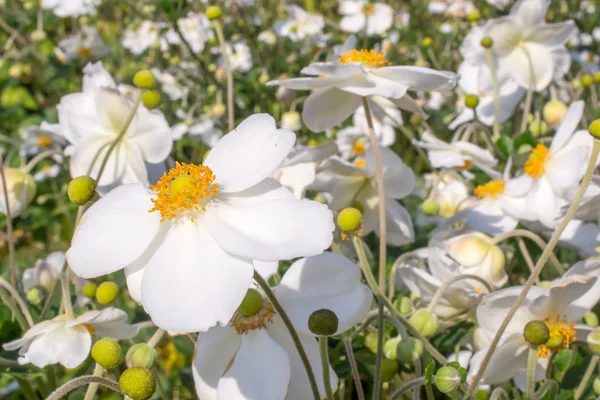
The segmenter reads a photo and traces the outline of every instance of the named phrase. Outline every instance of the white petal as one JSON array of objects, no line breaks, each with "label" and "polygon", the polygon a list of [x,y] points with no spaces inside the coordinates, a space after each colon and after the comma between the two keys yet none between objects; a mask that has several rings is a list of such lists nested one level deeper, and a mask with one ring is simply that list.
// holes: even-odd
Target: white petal
[{"label": "white petal", "polygon": [[549,181],[554,190],[557,195],[564,195],[565,191],[577,186],[578,183],[584,175],[587,162],[589,158],[590,147],[580,146],[566,151],[560,151],[552,156],[545,166],[545,171]]},{"label": "white petal", "polygon": [[315,91],[308,96],[304,103],[304,107],[302,115],[304,122],[311,131],[316,132],[322,132],[344,122],[361,104],[361,97],[336,88],[328,88]]},{"label": "white petal", "polygon": [[403,97],[406,93],[408,89],[408,85],[378,76],[375,72],[367,74],[366,76],[361,74],[337,84],[336,87],[350,93],[365,97],[368,96],[381,96],[396,99]]},{"label": "white petal", "polygon": [[[528,350],[528,346],[523,337],[522,333],[511,336],[503,343],[498,346],[492,356],[483,376],[483,382],[486,384],[497,384],[505,382],[517,375],[526,366]],[[477,373],[482,360],[489,348],[484,348],[475,354],[471,360],[470,375]]]},{"label": "white petal", "polygon": [[510,216],[505,213],[498,202],[491,199],[483,199],[471,208],[467,216],[467,223],[475,229],[492,236],[514,230],[518,224],[518,219]]},{"label": "white petal", "polygon": [[260,274],[263,278],[267,279],[271,276],[277,273],[279,264],[277,261],[263,261],[253,260],[254,270]]},{"label": "white petal", "polygon": [[517,17],[523,22],[523,26],[528,27],[539,25],[544,21],[548,8],[550,4],[550,0],[520,0],[511,8],[510,15]]},{"label": "white petal", "polygon": [[24,335],[22,338],[3,344],[2,346],[5,350],[12,351],[20,348],[25,346],[38,336],[58,328],[63,324],[61,321],[51,320],[47,320],[39,323],[30,328]]},{"label": "white petal", "polygon": [[551,144],[550,150],[554,152],[563,147],[571,137],[577,128],[583,114],[585,103],[582,101],[576,101],[570,105],[564,118],[557,130]]},{"label": "white petal", "polygon": [[502,57],[511,53],[519,43],[521,39],[521,25],[519,21],[512,17],[502,17],[490,21],[486,26],[487,34],[493,41],[493,45],[492,49],[494,53]]},{"label": "white petal", "polygon": [[219,381],[217,389],[219,399],[243,400],[248,399],[280,400],[285,399],[291,374],[290,361],[286,352],[278,343],[273,340],[265,330],[260,329],[249,332],[242,336],[241,343],[237,352],[232,366]]},{"label": "white petal", "polygon": [[556,47],[561,46],[578,30],[573,20],[563,22],[548,24],[544,24],[534,29],[534,31],[528,34],[527,39],[534,42],[537,42],[549,47]]},{"label": "white petal", "polygon": [[334,253],[325,252],[319,255],[299,260],[292,265],[274,291],[298,331],[307,335],[311,335],[308,325],[308,318],[314,311],[325,308],[331,310],[337,315],[339,322],[338,334],[346,331],[363,319],[371,306],[373,296],[369,288],[361,283],[361,276],[359,268],[344,256]]},{"label": "white petal", "polygon": [[[399,246],[413,242],[415,238],[414,230],[410,214],[407,211],[402,205],[395,200],[386,196],[386,212],[387,244],[394,246]],[[380,236],[380,227],[378,224],[375,230],[378,236]]]},{"label": "white petal", "polygon": [[[129,118],[133,107],[124,97],[120,95],[117,91],[105,88],[101,88],[97,93],[96,105],[98,116],[103,125],[111,131],[115,136],[119,134],[127,124]],[[128,134],[133,131],[139,117],[136,114],[127,129]]]},{"label": "white petal", "polygon": [[30,363],[40,368],[52,364],[59,363],[68,368],[74,368],[80,365],[88,357],[91,347],[91,335],[85,327],[79,327],[69,328],[64,326],[37,337],[30,345],[25,356]]},{"label": "white petal", "polygon": [[210,152],[204,163],[212,170],[216,177],[219,192],[237,192],[250,187],[268,177],[286,158],[294,144],[296,138],[293,132],[283,129],[277,129],[274,119],[266,114],[255,114],[244,120],[236,129],[224,136]]},{"label": "white petal", "polygon": [[582,296],[588,293],[594,286],[596,282],[596,277],[588,277],[581,275],[571,275],[558,280],[553,283],[551,287],[542,295],[535,299],[530,306],[531,311],[542,319],[547,317],[568,316],[567,318],[575,320],[582,318],[585,313],[589,311],[586,304],[576,304],[575,302]]},{"label": "white petal", "polygon": [[[552,54],[549,49],[539,44],[530,42],[526,42],[516,49],[508,56],[503,59],[501,68],[509,68],[513,77],[523,88],[527,89],[532,83],[534,91],[540,91],[546,88],[553,78],[554,67]],[[530,76],[533,68],[533,77]]]},{"label": "white petal", "polygon": [[162,113],[155,111],[150,111],[144,108],[140,108],[137,113],[138,118],[135,122],[134,133],[130,138],[139,144],[144,160],[151,163],[159,163],[165,160],[171,152],[173,140],[169,126],[165,117]]},{"label": "white petal", "polygon": [[134,337],[138,331],[137,327],[126,323],[128,316],[124,311],[113,307],[109,307],[102,310],[90,310],[81,315],[74,320],[66,323],[66,326],[71,327],[79,325],[90,325],[95,329],[94,333],[99,336],[105,337],[109,337],[117,339],[124,339]]},{"label": "white petal", "polygon": [[456,84],[456,74],[446,71],[438,71],[427,68],[410,66],[392,66],[381,68],[374,73],[380,77],[388,79],[407,86],[410,90],[417,91],[421,90],[425,91],[451,89]]},{"label": "white petal", "polygon": [[363,29],[366,23],[366,19],[363,13],[357,13],[356,14],[345,16],[340,20],[340,29],[347,32],[357,33]]},{"label": "white petal", "polygon": [[[415,189],[415,176],[413,171],[405,165],[401,158],[393,151],[384,147],[379,147],[382,163],[385,193],[391,198],[400,199],[409,195]],[[373,149],[369,148],[365,154],[366,168],[375,175],[375,162]]]},{"label": "white petal", "polygon": [[218,323],[222,325],[227,324],[244,297],[252,279],[253,271],[252,263],[229,254],[220,248],[203,225],[186,220],[181,220],[168,231],[164,240],[145,268],[142,284],[142,298],[144,308],[156,325],[164,329],[179,332],[189,332],[204,331]]},{"label": "white petal", "polygon": [[69,265],[77,275],[86,278],[92,278],[114,272],[131,264],[145,251],[158,232],[160,225],[160,214],[147,212],[153,207],[150,192],[140,184],[131,184],[118,187],[90,207],[83,216],[72,239],[71,247],[66,254]]},{"label": "white petal", "polygon": [[232,327],[219,327],[217,326],[199,334],[194,353],[194,358],[192,366],[192,370],[197,394],[200,399],[207,400],[217,400],[217,386],[220,380],[239,348],[241,341],[241,337]]}]

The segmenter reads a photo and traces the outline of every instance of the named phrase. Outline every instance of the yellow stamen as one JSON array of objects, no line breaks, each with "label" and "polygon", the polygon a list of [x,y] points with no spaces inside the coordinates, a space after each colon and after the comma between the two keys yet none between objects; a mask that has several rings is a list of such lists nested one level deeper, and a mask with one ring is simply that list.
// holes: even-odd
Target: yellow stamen
[{"label": "yellow stamen", "polygon": [[362,158],[358,158],[360,159],[355,160],[354,164],[358,166],[359,167],[364,168],[366,164],[366,161]]},{"label": "yellow stamen", "polygon": [[525,164],[524,169],[525,173],[529,175],[533,178],[536,178],[543,174],[546,161],[549,159],[550,151],[546,146],[542,144],[538,144],[533,150],[529,158]]},{"label": "yellow stamen", "polygon": [[[162,217],[161,222],[171,219],[188,211],[205,211],[206,202],[211,197],[218,193],[218,184],[213,183],[216,178],[211,169],[204,165],[196,165],[176,162],[176,166],[163,175],[156,185],[151,185],[150,188],[157,194],[156,198],[151,199],[154,206],[149,212],[159,211]],[[193,212],[190,217],[193,222],[194,220]]]},{"label": "yellow stamen", "polygon": [[385,59],[385,54],[377,52],[373,50],[369,50],[361,49],[359,52],[354,49],[347,53],[340,56],[339,61],[342,63],[363,63],[366,67],[371,68],[380,68],[386,66],[391,65],[391,63]]},{"label": "yellow stamen", "polygon": [[455,167],[456,169],[461,170],[469,170],[472,166],[472,162],[469,160],[465,160],[463,165],[461,166]]},{"label": "yellow stamen", "polygon": [[539,346],[537,354],[538,358],[547,357],[550,355],[550,351],[559,352],[565,348],[569,348],[576,338],[575,324],[569,320],[560,320],[559,317],[553,318],[548,317],[544,321],[550,332],[550,338],[546,344]]},{"label": "yellow stamen", "polygon": [[91,56],[92,52],[90,48],[84,47],[80,47],[78,50],[78,55],[81,57],[87,57]]},{"label": "yellow stamen", "polygon": [[483,289],[480,287],[475,287],[474,290],[476,293],[481,293]]},{"label": "yellow stamen", "polygon": [[503,193],[505,186],[505,182],[502,180],[492,180],[487,183],[477,186],[474,190],[474,194],[481,199],[485,197],[493,197]]},{"label": "yellow stamen", "polygon": [[353,153],[358,156],[363,155],[365,152],[366,147],[364,143],[362,141],[358,140],[353,144]]},{"label": "yellow stamen", "polygon": [[94,329],[91,325],[87,324],[83,324],[83,326],[87,329],[91,336],[92,335],[93,335],[95,331],[95,327]]},{"label": "yellow stamen", "polygon": [[53,141],[51,137],[46,135],[40,135],[38,139],[38,146],[42,148],[46,148],[50,147],[53,143]]},{"label": "yellow stamen", "polygon": [[368,3],[361,7],[361,12],[366,16],[370,16],[374,14],[375,10],[373,4]]}]

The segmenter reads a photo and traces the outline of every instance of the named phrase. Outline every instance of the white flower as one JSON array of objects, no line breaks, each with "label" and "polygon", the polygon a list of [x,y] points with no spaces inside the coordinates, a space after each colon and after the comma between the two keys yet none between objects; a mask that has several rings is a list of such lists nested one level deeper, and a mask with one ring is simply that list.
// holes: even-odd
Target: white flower
[{"label": "white flower", "polygon": [[431,187],[431,191],[429,195],[428,199],[434,201],[439,207],[438,215],[442,218],[449,218],[469,205],[469,194],[467,186],[461,178],[454,173],[450,172],[439,174],[434,172],[425,176],[427,184]]},{"label": "white flower", "polygon": [[56,178],[60,174],[61,170],[61,166],[57,164],[47,165],[43,166],[35,173],[33,177],[36,182],[40,182],[50,178]]},{"label": "white flower", "polygon": [[[379,208],[373,151],[370,147],[364,155],[364,159],[359,159],[354,165],[338,157],[332,157],[324,163],[313,186],[318,191],[330,193],[332,198],[329,204],[330,208],[336,212],[359,203],[362,207],[363,218],[362,220],[363,236],[375,231],[379,235],[378,213]],[[395,200],[404,198],[412,192],[415,186],[415,177],[413,171],[403,163],[401,159],[391,150],[384,147],[380,148],[383,169],[387,220],[387,243],[396,247],[414,241],[414,233],[411,218],[407,211]]]},{"label": "white flower", "polygon": [[89,26],[83,26],[81,30],[60,41],[58,45],[63,54],[66,61],[70,61],[78,59],[98,58],[106,56],[112,52],[111,48],[106,45],[95,27]]},{"label": "white flower", "polygon": [[84,15],[96,14],[96,7],[100,4],[100,0],[41,0],[41,5],[43,9],[51,9],[57,17],[78,17]]},{"label": "white flower", "polygon": [[267,85],[277,85],[296,90],[314,90],[304,102],[303,119],[308,128],[316,132],[321,132],[340,124],[362,105],[362,98],[366,96],[380,96],[392,99],[397,107],[414,110],[414,103],[406,93],[410,90],[437,90],[453,87],[455,80],[455,74],[450,72],[440,72],[425,68],[408,66],[391,66],[382,53],[364,50],[358,51],[352,50],[340,56],[338,61],[311,64],[300,72],[312,77],[297,78],[268,82]]},{"label": "white flower", "polygon": [[125,269],[130,296],[142,304],[155,323],[162,328],[179,332],[203,331],[215,325],[228,323],[251,283],[254,269],[252,260],[273,261],[317,254],[329,247],[334,227],[332,214],[325,205],[310,200],[297,200],[290,192],[268,176],[282,163],[294,145],[294,132],[276,129],[274,119],[263,113],[246,118],[235,130],[224,136],[210,152],[203,165],[179,164],[162,177],[151,191],[140,184],[123,185],[113,190],[87,210],[78,226],[67,256],[70,266],[77,275],[87,279]]},{"label": "white flower", "polygon": [[277,35],[286,37],[295,42],[301,41],[307,38],[317,34],[324,28],[324,18],[320,15],[310,13],[298,6],[294,5],[287,5],[287,19],[277,21],[273,27],[273,29]]},{"label": "white flower", "polygon": [[535,91],[540,91],[546,88],[552,80],[562,77],[568,70],[570,62],[570,56],[564,47],[567,40],[577,28],[572,20],[564,22],[549,24],[545,23],[545,16],[551,0],[519,0],[512,8],[508,16],[489,21],[485,28],[485,34],[493,40],[492,50],[498,61],[499,73],[509,73],[523,88],[527,88],[531,85]]},{"label": "white flower", "polygon": [[10,351],[19,349],[18,363],[23,364],[31,363],[39,368],[58,363],[67,368],[74,368],[80,365],[88,357],[91,347],[93,334],[103,337],[110,337],[116,339],[124,339],[133,337],[137,334],[138,328],[126,323],[127,315],[124,311],[114,308],[107,308],[100,311],[88,311],[73,320],[68,320],[65,315],[61,315],[51,320],[40,322],[28,330],[22,338],[2,345],[4,349]]},{"label": "white flower", "polygon": [[[246,72],[250,70],[253,66],[252,55],[249,47],[243,41],[239,41],[232,44],[227,42],[225,45],[226,54],[228,58],[229,66],[233,72]],[[219,65],[225,66],[224,61],[222,54],[219,58]]]},{"label": "white flower", "polygon": [[[44,121],[38,126],[38,125],[31,126],[25,129],[21,134],[22,143],[19,150],[20,154],[26,156],[31,156],[36,155],[44,151],[55,150],[60,151],[68,144],[61,132],[59,124],[50,124]],[[59,162],[63,160],[60,155],[56,155],[54,159]]]},{"label": "white flower", "polygon": [[40,285],[47,289],[49,291],[51,290],[59,274],[63,270],[66,261],[64,252],[59,251],[51,253],[43,260],[38,259],[34,267],[26,269],[23,273],[22,282],[24,291],[27,292],[35,286]]},{"label": "white flower", "polygon": [[277,37],[273,31],[269,30],[266,30],[261,32],[258,36],[258,41],[265,43],[270,46],[272,46],[276,43],[277,39]]},{"label": "white flower", "polygon": [[144,20],[135,30],[126,30],[121,41],[124,48],[125,48],[135,55],[140,55],[153,45],[153,44],[159,40],[159,34],[161,27],[160,25],[148,20]]},{"label": "white flower", "polygon": [[[102,162],[108,149],[123,129],[131,113],[133,104],[115,90],[116,85],[108,73],[102,67],[102,63],[86,65],[82,92],[64,96],[57,107],[59,115],[59,121],[63,135],[75,147],[69,164],[72,177],[86,175],[97,176]],[[120,184],[137,182],[148,183],[147,172],[144,162],[157,163],[164,161],[170,152],[172,144],[172,140],[167,122],[163,114],[140,106],[129,126],[126,134],[109,156],[104,172],[98,183],[100,191],[106,191]]]},{"label": "white flower", "polygon": [[[545,345],[539,346],[536,373],[536,380],[543,379],[550,352],[556,352],[569,347],[576,340],[585,340],[585,330],[575,324],[597,303],[600,296],[600,284],[595,277],[588,276],[582,263],[578,263],[561,278],[553,283],[547,290],[537,286],[532,287],[509,324],[484,373],[483,380],[486,384],[497,384],[507,381],[516,376],[525,374],[529,345],[524,339],[523,332],[525,326],[529,321],[537,320],[545,322],[550,331],[550,337],[556,340],[552,348]],[[500,290],[486,296],[477,309],[477,320],[483,333],[490,338],[494,337],[508,311],[522,290],[522,285]],[[471,360],[470,376],[477,373],[482,360],[489,348],[484,348],[475,354]]]},{"label": "white flower", "polygon": [[160,84],[162,92],[163,92],[173,101],[184,99],[188,96],[189,88],[185,87],[178,83],[176,77],[166,70],[162,71],[156,68],[152,68],[151,71],[156,79]]},{"label": "white flower", "polygon": [[182,110],[176,110],[176,116],[184,121],[171,127],[172,136],[175,141],[180,139],[187,134],[191,137],[200,139],[204,144],[210,148],[214,147],[216,145],[223,135],[220,129],[216,127],[214,119],[204,116],[194,120],[191,114],[192,110],[187,114]]},{"label": "white flower", "polygon": [[[210,24],[208,18],[202,13],[195,13],[191,12],[184,18],[180,18],[177,22],[182,35],[186,40],[188,42],[194,53],[199,53],[204,50],[206,42],[213,38],[214,34],[210,28]],[[173,44],[179,44],[179,37],[175,34],[173,38],[175,40],[169,40]]]},{"label": "white flower", "polygon": [[340,28],[345,31],[355,33],[364,31],[368,36],[381,35],[391,28],[394,21],[394,12],[391,6],[383,3],[372,3],[367,0],[342,0],[340,3],[339,12],[344,15],[340,22]]},{"label": "white flower", "polygon": [[[234,400],[251,399],[273,399],[304,400],[313,396],[305,370],[288,331],[268,300],[264,298],[262,308],[249,318],[236,313],[230,325],[211,329],[198,335],[193,366],[193,373],[198,397],[205,400],[228,399]],[[340,254],[324,253],[318,256],[302,259],[294,263],[286,273],[279,285],[273,288],[274,293],[288,314],[298,333],[314,373],[321,395],[325,394],[322,369],[317,341],[308,328],[308,318],[314,311],[325,308],[333,311],[340,321],[337,335],[349,329],[365,317],[371,305],[372,294],[368,288],[360,282],[360,273],[358,267]],[[336,390],[338,381],[335,372],[329,368],[332,390]]]}]

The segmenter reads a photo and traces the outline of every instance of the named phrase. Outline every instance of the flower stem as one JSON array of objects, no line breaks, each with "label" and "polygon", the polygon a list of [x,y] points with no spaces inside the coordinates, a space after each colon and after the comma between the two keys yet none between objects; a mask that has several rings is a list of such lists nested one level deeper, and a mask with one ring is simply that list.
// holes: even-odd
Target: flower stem
[{"label": "flower stem", "polygon": [[549,396],[546,398],[551,399],[555,399],[556,396],[559,390],[559,385],[556,381],[552,380],[546,380],[542,385],[538,391],[535,395],[534,399],[536,400],[540,400],[545,397],[546,393],[550,392]]},{"label": "flower stem", "polygon": [[579,400],[584,393],[589,381],[592,376],[600,358],[598,355],[594,355],[591,359],[589,364],[579,385],[575,392],[574,397],[575,400]]},{"label": "flower stem", "polygon": [[404,394],[408,392],[414,388],[418,388],[426,383],[426,381],[425,377],[420,377],[410,381],[400,388],[394,393],[392,395],[390,400],[394,400],[398,399]]},{"label": "flower stem", "polygon": [[505,317],[491,342],[487,352],[480,365],[479,370],[473,378],[464,399],[467,399],[474,393],[479,383],[504,332],[531,288],[534,284],[549,257],[558,242],[559,238],[574,215],[588,186],[593,174],[600,151],[600,141],[595,139],[584,177],[576,194],[564,218],[554,232],[548,244],[544,249],[536,264],[535,268],[526,282],[522,290]]},{"label": "flower stem", "polygon": [[39,154],[33,158],[27,163],[23,169],[24,172],[29,173],[30,173],[37,164],[41,161],[47,158],[51,157],[55,155],[64,155],[63,151],[55,150],[49,150],[51,151],[46,151]]},{"label": "flower stem", "polygon": [[166,331],[160,328],[159,328],[148,341],[147,345],[152,348],[156,347],[156,346],[160,340],[164,335]]},{"label": "flower stem", "polygon": [[318,340],[319,340],[320,353],[322,366],[323,376],[327,400],[334,400],[331,384],[329,367],[328,342],[327,336],[320,335]]},{"label": "flower stem", "polygon": [[19,279],[15,259],[15,248],[13,231],[12,218],[8,196],[7,184],[4,165],[4,161],[1,154],[0,157],[0,177],[2,181],[2,192],[4,196],[3,200],[5,204],[6,214],[7,236],[9,259],[10,281],[13,287],[17,286]]},{"label": "flower stem", "polygon": [[493,290],[489,283],[484,279],[478,276],[469,274],[464,274],[462,275],[457,275],[446,281],[444,283],[436,292],[434,296],[431,300],[427,308],[429,311],[433,312],[438,303],[441,299],[446,291],[449,289],[452,284],[460,280],[467,279],[471,279],[480,282],[487,290],[490,294]]},{"label": "flower stem", "polygon": [[0,277],[0,284],[12,297],[18,305],[30,328],[34,325],[32,317],[26,304],[24,300],[20,297],[18,293],[4,278]]},{"label": "flower stem", "polygon": [[[93,400],[94,397],[97,391],[99,384],[97,383],[90,383],[87,390],[85,395],[84,400]],[[96,363],[93,373],[93,376],[97,376],[100,377],[102,376],[104,372],[104,368],[100,365]]]},{"label": "flower stem", "polygon": [[320,400],[321,398],[315,376],[307,356],[297,332],[284,309],[281,305],[267,282],[257,271],[254,271],[254,279],[261,288],[273,306],[288,330],[301,359],[307,375],[311,388],[313,394],[314,400]]},{"label": "flower stem", "polygon": [[360,376],[352,347],[351,337],[347,337],[344,339],[344,343],[346,350],[347,356],[351,369],[352,374],[356,389],[358,400],[365,400],[365,395],[361,383]]},{"label": "flower stem", "polygon": [[227,76],[227,99],[228,121],[228,127],[229,131],[232,131],[234,127],[234,115],[233,92],[233,77],[231,69],[230,61],[226,49],[226,42],[225,40],[222,26],[219,20],[214,20],[216,34],[218,39],[222,55]]},{"label": "flower stem", "polygon": [[28,331],[29,327],[26,321],[21,312],[19,312],[18,308],[11,297],[2,289],[0,289],[0,299],[4,305],[6,305],[10,310],[12,314],[17,321],[23,331]]},{"label": "flower stem", "polygon": [[528,355],[527,370],[526,393],[526,400],[533,400],[535,393],[536,374],[538,346],[534,345],[530,345]]},{"label": "flower stem", "polygon": [[494,101],[495,108],[494,109],[493,136],[492,140],[498,140],[501,135],[500,131],[499,116],[501,107],[500,102],[499,87],[498,80],[493,59],[492,52],[491,48],[486,48],[485,51],[493,85]]},{"label": "flower stem", "polygon": [[521,123],[521,128],[518,134],[522,133],[526,130],[528,121],[528,117],[531,107],[533,96],[533,89],[535,78],[535,73],[534,73],[532,60],[528,50],[524,46],[520,46],[525,54],[526,54],[528,61],[530,72],[530,80],[528,88],[527,93],[524,110],[523,113],[523,117]]},{"label": "flower stem", "polygon": [[52,393],[48,396],[46,400],[59,400],[66,396],[70,392],[82,386],[92,383],[97,383],[102,386],[106,387],[119,394],[122,394],[120,387],[118,383],[110,379],[98,376],[90,375],[86,375],[71,380],[67,382],[57,389]]},{"label": "flower stem", "polygon": [[61,281],[62,295],[62,300],[66,316],[68,320],[72,320],[74,317],[70,295],[69,283],[68,281],[66,272],[62,272],[60,277]]}]

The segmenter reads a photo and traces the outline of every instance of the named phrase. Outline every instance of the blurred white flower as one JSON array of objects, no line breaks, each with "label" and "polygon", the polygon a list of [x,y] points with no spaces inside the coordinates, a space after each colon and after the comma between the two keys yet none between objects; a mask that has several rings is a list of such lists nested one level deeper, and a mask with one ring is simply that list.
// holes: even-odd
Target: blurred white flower
[{"label": "blurred white flower", "polygon": [[7,192],[4,191],[4,184],[0,181],[0,214],[7,215],[7,209],[10,209],[11,218],[14,218],[20,215],[32,201],[36,192],[36,185],[32,176],[28,173],[19,169],[9,168],[4,168],[5,183]]},{"label": "blurred white flower", "polygon": [[274,32],[279,36],[287,37],[294,42],[298,42],[315,35],[322,31],[324,24],[324,18],[320,15],[310,13],[298,6],[294,5],[287,5],[287,19],[277,21],[273,27]]},{"label": "blurred white flower", "polygon": [[101,58],[111,53],[112,49],[106,45],[95,27],[89,26],[83,26],[80,31],[73,34],[59,42],[58,45],[65,59],[60,61],[72,61],[78,59],[86,60],[90,58]]},{"label": "blurred white flower", "polygon": [[161,27],[160,25],[149,20],[145,20],[140,23],[134,31],[129,29],[125,31],[121,41],[123,47],[127,49],[135,55],[140,55],[153,45],[159,40],[159,35]]},{"label": "blurred white flower", "polygon": [[183,120],[183,122],[173,125],[171,129],[173,140],[178,140],[187,134],[191,137],[200,139],[204,144],[210,148],[214,147],[216,145],[223,135],[220,129],[216,127],[214,119],[204,116],[195,119],[191,114],[193,112],[192,108],[188,114],[187,114],[182,110],[180,109],[175,112],[177,117]]},{"label": "blurred white flower", "polygon": [[25,293],[37,285],[40,285],[49,291],[51,290],[60,273],[64,268],[66,262],[65,255],[62,251],[57,251],[49,254],[44,260],[38,259],[34,267],[26,269],[23,273],[22,279],[22,283]]},{"label": "blurred white flower", "polygon": [[[206,42],[213,38],[214,34],[210,28],[210,24],[208,18],[202,13],[197,13],[189,12],[185,18],[180,18],[177,22],[182,35],[186,40],[188,42],[194,53],[199,53],[204,50]],[[180,40],[176,33],[169,35],[169,43],[174,44],[179,44]]]},{"label": "blurred white flower", "polygon": [[47,165],[41,167],[33,176],[35,181],[38,182],[44,181],[44,180],[57,177],[60,173],[61,169],[61,166],[57,164]]},{"label": "blurred white flower", "polygon": [[391,6],[383,3],[371,2],[367,0],[341,0],[339,6],[339,11],[343,16],[340,22],[340,28],[345,31],[354,33],[365,32],[368,36],[381,35],[390,29],[394,21],[394,11]]},{"label": "blurred white flower", "polygon": [[[58,151],[63,150],[68,143],[62,134],[59,124],[51,124],[44,121],[39,125],[36,125],[27,127],[21,134],[22,142],[19,149],[19,153],[24,156],[33,156],[39,154],[44,151]],[[59,163],[62,159],[61,155],[57,155],[53,158]]]},{"label": "blurred white flower", "polygon": [[95,14],[97,5],[98,6],[102,0],[41,0],[41,4],[42,8],[52,10],[55,15],[59,17],[77,17],[85,15]]},{"label": "blurred white flower", "polygon": [[[231,70],[234,72],[247,72],[252,68],[253,64],[252,55],[250,49],[243,40],[232,43],[225,43],[225,48]],[[224,66],[224,61],[222,53],[219,58],[219,65]]]},{"label": "blurred white flower", "polygon": [[175,101],[183,99],[187,97],[189,90],[189,88],[182,85],[178,82],[176,77],[172,75],[169,71],[165,70],[160,70],[157,68],[152,68],[151,70],[156,80],[160,83],[160,87],[163,93],[164,93],[168,96],[170,100]]}]

